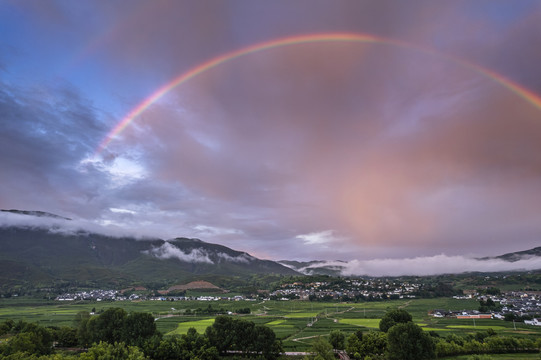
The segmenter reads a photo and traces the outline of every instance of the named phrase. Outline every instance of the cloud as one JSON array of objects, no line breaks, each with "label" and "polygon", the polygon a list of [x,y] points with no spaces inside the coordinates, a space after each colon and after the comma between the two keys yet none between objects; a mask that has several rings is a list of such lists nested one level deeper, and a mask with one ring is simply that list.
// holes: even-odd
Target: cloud
[{"label": "cloud", "polygon": [[194,227],[194,230],[202,236],[227,235],[237,235],[242,234],[242,231],[234,229],[232,229],[222,228],[199,224]]},{"label": "cloud", "polygon": [[255,258],[250,255],[246,253],[242,253],[241,255],[235,256],[231,256],[225,253],[219,252],[215,254],[218,258],[222,259],[227,262],[250,263],[248,262],[250,262],[255,259]]},{"label": "cloud", "polygon": [[140,229],[131,229],[123,227],[122,224],[116,225],[114,221],[104,224],[99,224],[95,222],[82,219],[75,219],[69,220],[61,218],[54,218],[46,216],[32,216],[1,211],[0,214],[0,227],[14,227],[46,230],[50,232],[68,235],[75,235],[96,234],[113,237],[122,237],[129,236],[141,240],[158,238],[151,232],[141,232]]},{"label": "cloud", "polygon": [[[275,227],[284,229],[285,236],[300,256],[304,244],[322,244],[329,240],[318,229],[336,229],[350,250],[380,247],[379,257],[391,249],[408,244],[429,254],[444,248],[452,253],[475,243],[476,251],[495,245],[509,249],[508,239],[520,237],[525,248],[541,232],[539,186],[539,168],[538,111],[513,93],[482,75],[443,58],[401,47],[333,44],[303,44],[250,55],[203,74],[171,92],[171,104],[157,104],[137,121],[139,130],[128,129],[124,137],[128,143],[143,144],[151,172],[159,182],[182,184],[206,211],[220,215],[208,221],[206,227],[242,229],[239,238],[254,239],[253,234],[273,231]],[[236,221],[232,214],[251,214],[260,223],[261,229],[249,229],[247,222]],[[159,147],[144,140],[150,138],[161,140]]]},{"label": "cloud", "polygon": [[69,84],[60,82],[52,85],[35,85],[27,88],[23,88],[3,82],[0,91],[0,111],[3,115],[0,121],[0,153],[2,153],[2,171],[0,171],[0,181],[3,185],[0,191],[3,207],[26,209],[42,209],[52,212],[59,210],[83,214],[96,209],[89,205],[90,200],[98,197],[102,187],[109,181],[108,175],[92,168],[82,173],[77,167],[81,158],[91,153],[93,144],[99,139],[104,129],[102,121],[103,114],[98,111]]},{"label": "cloud", "polygon": [[[540,47],[531,46],[539,41],[539,4],[494,2],[367,2],[317,3],[306,15],[307,2],[266,2],[136,2],[72,4],[44,4],[40,2],[1,5],[0,18],[6,29],[0,59],[6,80],[0,85],[1,206],[22,209],[39,209],[159,237],[194,236],[279,259],[286,248],[291,258],[360,258],[472,253],[515,251],[537,245],[541,231],[541,174],[539,110],[500,83],[451,59],[454,55],[541,92]],[[169,93],[141,115],[96,159],[88,160],[107,132],[136,104],[172,78],[220,54],[276,38],[329,31],[366,33],[401,40],[441,52],[421,51],[407,45],[339,43],[292,44],[249,54],[203,72]],[[100,14],[88,22],[88,13]]]},{"label": "cloud", "polygon": [[480,259],[463,256],[450,256],[443,254],[432,256],[424,256],[412,258],[376,259],[368,260],[332,261],[320,261],[314,262],[307,266],[299,268],[284,264],[302,273],[310,275],[314,273],[314,268],[325,268],[336,271],[343,276],[374,276],[378,277],[385,276],[424,276],[450,274],[459,274],[469,272],[496,272],[541,270],[541,257],[536,256],[524,257],[517,261],[511,262],[493,258],[491,259]]},{"label": "cloud", "polygon": [[186,253],[181,250],[170,243],[166,242],[159,247],[154,248],[148,251],[148,254],[152,255],[160,259],[169,259],[173,258],[188,262],[197,263],[204,263],[213,264],[213,261],[209,258],[209,254],[205,251],[200,249],[192,249],[190,252]]},{"label": "cloud", "polygon": [[426,275],[455,274],[467,272],[492,272],[521,271],[541,269],[541,257],[534,257],[513,262],[509,262],[497,259],[483,260],[461,256],[449,256],[442,254],[433,256],[397,259],[351,260],[347,264],[330,262],[329,265],[343,267],[342,275],[351,275],[386,276],[417,275],[421,276]]},{"label": "cloud", "polygon": [[338,273],[342,273],[347,262],[341,261],[311,261],[309,265],[300,267],[295,267],[294,265],[282,262],[279,263],[283,265],[304,274],[308,275],[312,275],[318,272],[313,269],[323,267],[330,270],[335,271]]},{"label": "cloud", "polygon": [[343,240],[335,235],[335,231],[331,230],[324,231],[312,233],[300,235],[297,235],[296,238],[303,240],[306,245],[328,245],[329,243],[336,242]]}]

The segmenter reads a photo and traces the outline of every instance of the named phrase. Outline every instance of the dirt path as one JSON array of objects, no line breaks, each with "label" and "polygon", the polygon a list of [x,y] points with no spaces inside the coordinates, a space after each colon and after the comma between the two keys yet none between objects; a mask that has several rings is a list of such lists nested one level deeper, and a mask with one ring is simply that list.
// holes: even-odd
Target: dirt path
[{"label": "dirt path", "polygon": [[315,338],[322,336],[329,336],[325,334],[323,335],[314,335],[305,337],[301,337],[293,339],[290,340],[292,341],[299,342],[303,342],[302,340],[310,339]]},{"label": "dirt path", "polygon": [[408,306],[409,306],[412,301],[413,300],[410,300],[408,301],[402,305],[397,308],[401,309],[405,308]]}]

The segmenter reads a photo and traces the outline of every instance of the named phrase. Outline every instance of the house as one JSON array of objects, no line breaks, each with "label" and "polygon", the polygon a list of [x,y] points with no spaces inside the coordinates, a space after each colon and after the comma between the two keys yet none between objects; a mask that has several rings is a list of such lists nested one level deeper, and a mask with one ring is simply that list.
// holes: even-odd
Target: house
[{"label": "house", "polygon": [[524,323],[528,325],[541,326],[541,319],[534,318],[533,320],[524,320]]}]

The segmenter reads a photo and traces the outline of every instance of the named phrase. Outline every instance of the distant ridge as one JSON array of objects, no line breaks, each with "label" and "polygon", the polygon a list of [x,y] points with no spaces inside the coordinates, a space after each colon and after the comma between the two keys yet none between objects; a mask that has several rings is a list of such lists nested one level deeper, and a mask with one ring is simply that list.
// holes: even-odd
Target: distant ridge
[{"label": "distant ridge", "polygon": [[498,259],[510,262],[514,262],[522,260],[529,259],[535,257],[541,257],[541,247],[535,247],[535,248],[527,250],[509,253],[494,257],[487,257],[479,258],[479,260],[485,260]]},{"label": "distant ridge", "polygon": [[72,219],[64,217],[54,214],[46,212],[40,211],[32,211],[24,210],[8,209],[10,210],[1,209],[0,211],[2,212],[15,213],[13,214],[27,215],[39,217],[46,217],[59,219],[68,220],[72,220]]}]

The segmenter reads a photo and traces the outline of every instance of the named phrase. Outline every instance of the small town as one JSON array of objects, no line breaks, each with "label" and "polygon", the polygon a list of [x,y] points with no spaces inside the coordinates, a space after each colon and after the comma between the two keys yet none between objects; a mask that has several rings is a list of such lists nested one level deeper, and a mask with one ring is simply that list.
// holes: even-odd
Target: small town
[{"label": "small town", "polygon": [[459,319],[495,319],[515,321],[522,321],[528,325],[541,326],[540,319],[535,318],[541,315],[541,292],[537,291],[512,291],[497,295],[480,295],[476,293],[465,296],[453,296],[457,299],[470,299],[475,298],[485,305],[480,305],[480,310],[469,311],[451,310],[441,310],[437,309],[432,312],[432,316],[437,317],[455,317]]},{"label": "small town", "polygon": [[298,282],[283,284],[281,288],[270,293],[270,298],[285,300],[293,299],[308,300],[323,300],[321,301],[334,300],[350,301],[359,300],[380,300],[391,299],[414,298],[416,297],[415,293],[420,289],[421,284],[394,281],[390,282],[377,279],[364,280],[362,279],[346,279],[340,282],[313,282],[306,284]]},{"label": "small town", "polygon": [[[54,299],[58,301],[139,301],[145,300],[156,301],[240,301],[273,300],[288,301],[292,300],[311,301],[332,301],[351,302],[361,300],[368,300],[373,301],[391,299],[412,299],[417,297],[421,284],[402,282],[392,282],[379,280],[345,279],[339,285],[323,281],[306,283],[298,282],[282,284],[280,288],[270,292],[263,291],[253,296],[238,295],[230,296],[170,296],[164,295],[154,296],[132,293],[125,290],[94,290],[65,293]],[[436,318],[479,319],[495,319],[522,322],[528,325],[541,326],[541,320],[537,318],[541,315],[541,291],[512,291],[494,295],[481,294],[476,291],[472,290],[451,297],[460,300],[478,300],[480,304],[479,310],[448,309],[432,309],[428,314]]]}]

